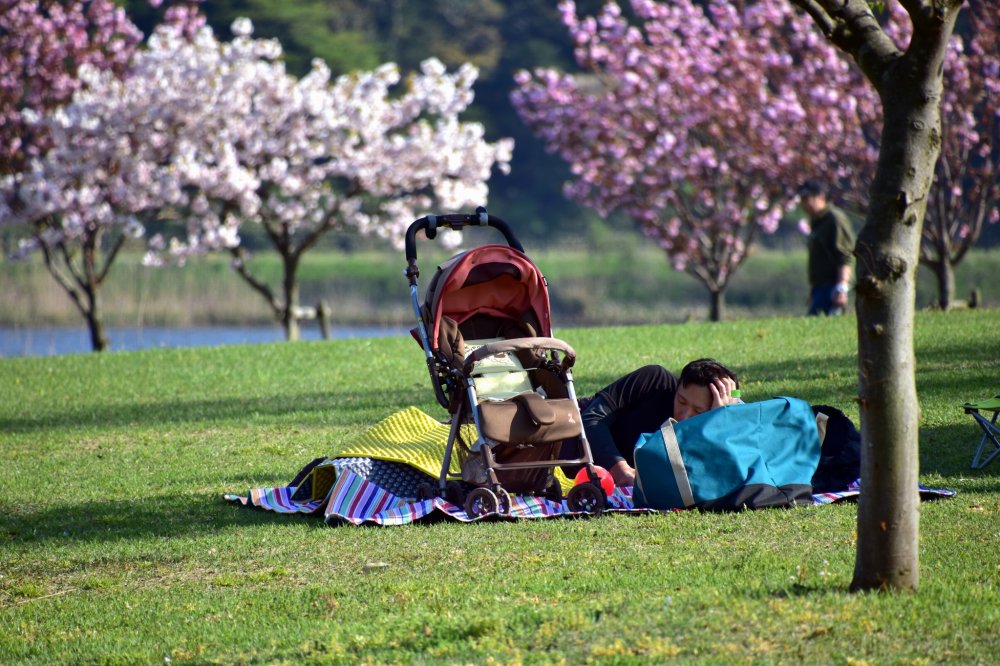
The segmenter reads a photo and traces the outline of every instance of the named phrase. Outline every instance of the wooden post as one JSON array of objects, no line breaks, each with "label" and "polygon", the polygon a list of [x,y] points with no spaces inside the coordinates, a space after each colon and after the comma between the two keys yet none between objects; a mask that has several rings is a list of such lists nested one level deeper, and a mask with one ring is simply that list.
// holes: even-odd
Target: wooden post
[{"label": "wooden post", "polygon": [[325,301],[321,300],[318,304],[316,308],[317,317],[319,321],[320,330],[322,339],[327,340],[330,338],[330,322],[332,313],[329,304]]}]

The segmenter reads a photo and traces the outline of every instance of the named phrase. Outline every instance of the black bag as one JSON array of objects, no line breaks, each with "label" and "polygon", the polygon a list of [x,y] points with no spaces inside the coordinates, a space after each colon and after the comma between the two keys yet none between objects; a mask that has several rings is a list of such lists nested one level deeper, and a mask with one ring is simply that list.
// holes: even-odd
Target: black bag
[{"label": "black bag", "polygon": [[813,405],[813,413],[824,413],[828,418],[825,436],[821,447],[819,464],[812,478],[813,493],[838,492],[847,489],[849,485],[860,477],[861,451],[861,436],[854,424],[841,410],[827,405]]}]

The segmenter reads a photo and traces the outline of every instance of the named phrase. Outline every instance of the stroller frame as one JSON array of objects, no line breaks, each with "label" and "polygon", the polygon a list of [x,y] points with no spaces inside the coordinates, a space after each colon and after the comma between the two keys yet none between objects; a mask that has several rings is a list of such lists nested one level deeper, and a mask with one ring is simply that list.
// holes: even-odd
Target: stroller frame
[{"label": "stroller frame", "polygon": [[[577,355],[567,342],[552,337],[548,322],[548,297],[544,278],[524,253],[523,247],[505,221],[489,214],[483,206],[473,214],[428,215],[414,221],[407,230],[405,240],[407,267],[403,273],[409,283],[411,301],[418,324],[413,333],[423,347],[426,362],[438,402],[449,411],[451,418],[448,440],[437,484],[423,484],[418,492],[419,498],[443,497],[464,507],[470,515],[506,514],[511,506],[510,497],[502,482],[504,474],[542,470],[549,480],[546,488],[530,488],[530,494],[541,494],[559,502],[562,498],[561,488],[552,476],[554,469],[563,465],[580,466],[587,470],[587,479],[575,485],[566,497],[570,510],[600,513],[608,500],[601,487],[583,426],[571,371]],[[467,226],[489,226],[500,232],[507,246],[482,246],[458,255],[501,248],[526,267],[536,272],[540,281],[545,307],[540,336],[505,338],[488,342],[461,359],[450,358],[439,346],[439,327],[442,314],[433,302],[422,308],[419,295],[416,237],[421,230],[432,241],[441,227],[459,231]],[[541,436],[541,446],[560,447],[559,451],[545,459],[517,460],[506,462],[499,460],[492,446],[531,448],[534,435],[521,427],[521,436],[514,441],[489,440],[486,435],[491,425],[485,422],[476,385],[475,365],[482,360],[504,354],[528,354],[536,364],[524,369],[529,373],[550,373],[559,379],[567,399],[551,401],[561,410],[569,409],[567,421],[574,424],[571,437],[579,440],[579,455],[574,458],[561,458],[561,444]],[[539,392],[527,392],[502,401],[506,412],[516,414],[515,421],[522,423],[527,412],[535,425],[542,429],[550,427],[545,416],[553,410]],[[458,443],[467,449],[468,456],[480,456],[485,473],[485,482],[479,483],[467,494],[461,476],[449,471]],[[477,440],[467,448],[461,434],[461,425],[475,423]],[[429,299],[440,268],[425,297]],[[531,385],[537,387],[540,382],[531,376]],[[519,428],[510,427],[512,437]],[[457,325],[460,340],[462,326]]]}]

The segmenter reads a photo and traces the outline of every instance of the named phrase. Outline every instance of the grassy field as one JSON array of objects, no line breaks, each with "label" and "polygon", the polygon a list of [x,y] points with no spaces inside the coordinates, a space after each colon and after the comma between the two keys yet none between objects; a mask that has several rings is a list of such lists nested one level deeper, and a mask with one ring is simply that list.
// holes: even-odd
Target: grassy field
[{"label": "grassy field", "polygon": [[[849,594],[855,550],[856,506],[844,505],[725,514],[679,513],[533,522],[444,523],[390,528],[326,527],[319,519],[276,515],[228,505],[222,494],[285,484],[309,459],[331,453],[385,416],[413,404],[440,418],[421,355],[411,339],[397,338],[233,347],[176,349],[0,360],[0,664],[309,663],[415,663],[994,664],[1000,644],[1000,462],[980,472],[968,469],[978,431],[959,405],[1000,392],[1000,310],[918,314],[916,325],[922,483],[957,490],[957,497],[921,505],[921,590],[915,594]],[[634,367],[655,361],[676,369],[691,358],[711,354],[739,371],[748,400],[786,394],[841,407],[856,420],[855,321],[778,318],[725,323],[623,328],[565,328],[558,332],[580,353],[576,376],[582,393],[589,393]]]},{"label": "grassy field", "polygon": [[[556,321],[581,325],[673,323],[707,318],[708,293],[692,276],[671,270],[661,252],[626,235],[609,239],[598,248],[573,247],[527,250],[552,284],[551,297]],[[126,253],[117,261],[101,291],[105,323],[130,327],[273,323],[272,315],[264,302],[229,268],[227,260],[220,256],[191,260],[185,268],[144,269],[139,253]],[[369,250],[347,253],[327,250],[306,253],[300,269],[302,305],[314,305],[324,299],[332,305],[335,325],[391,325],[412,322],[406,281],[401,275],[406,262],[402,254]],[[736,274],[726,294],[728,318],[751,318],[800,315],[805,308],[805,252],[802,248],[785,251],[759,249]],[[82,326],[82,319],[37,257],[27,262],[0,261],[0,326]],[[957,269],[955,299],[966,300],[973,289],[980,289],[985,307],[1000,307],[1000,291],[995,280],[1000,250],[972,252]],[[255,270],[275,285],[281,270],[276,254],[264,251],[255,258]],[[917,303],[924,308],[936,301],[936,289],[929,271],[919,269]],[[419,248],[422,285],[427,283],[436,265],[447,255]]]}]

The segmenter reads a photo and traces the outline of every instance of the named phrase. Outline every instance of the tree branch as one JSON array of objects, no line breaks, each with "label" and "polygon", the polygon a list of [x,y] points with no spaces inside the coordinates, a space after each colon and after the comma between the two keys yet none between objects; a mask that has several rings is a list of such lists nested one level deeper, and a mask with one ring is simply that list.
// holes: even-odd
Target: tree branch
[{"label": "tree branch", "polygon": [[[52,249],[47,242],[40,238],[39,243],[42,250],[43,258],[47,269],[56,281],[70,297],[82,315],[87,316],[86,309],[81,300],[79,293],[71,280],[60,271],[54,260]],[[63,244],[59,243],[64,260],[68,255]],[[72,269],[69,268],[71,274],[75,278]]]},{"label": "tree branch", "polygon": [[70,276],[76,284],[74,290],[77,288],[85,290],[86,286],[84,279],[77,271],[74,267],[72,260],[72,256],[65,242],[59,241],[57,246],[63,259],[64,264]]},{"label": "tree branch", "polygon": [[324,218],[324,222],[316,226],[303,240],[298,247],[292,248],[292,254],[296,259],[313,246],[319,239],[333,228],[333,220],[339,213],[340,206],[341,202],[359,194],[362,192],[362,187],[355,179],[342,196],[338,198]]},{"label": "tree branch", "polygon": [[946,21],[945,15],[949,9],[962,5],[965,0],[898,0],[909,15],[914,27],[914,32],[930,30],[935,30]]},{"label": "tree branch", "polygon": [[95,285],[99,285],[102,284],[108,273],[110,268],[118,253],[123,246],[126,239],[125,234],[121,234],[116,239],[111,249],[105,258],[103,266],[96,276],[95,279]]},{"label": "tree branch", "polygon": [[234,258],[233,267],[242,278],[255,290],[264,297],[277,317],[283,315],[283,309],[270,287],[251,274],[245,263],[245,253],[241,247],[230,248],[230,252]]},{"label": "tree branch", "polygon": [[835,22],[824,7],[823,8],[817,0],[791,0],[793,4],[797,6],[810,15],[814,22],[824,35],[830,38],[834,33],[837,27]]},{"label": "tree branch", "polygon": [[852,57],[877,90],[881,89],[883,75],[892,62],[899,58],[902,54],[881,28],[870,7],[867,0],[789,0],[813,18],[814,22],[829,40]]}]

